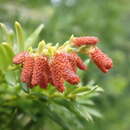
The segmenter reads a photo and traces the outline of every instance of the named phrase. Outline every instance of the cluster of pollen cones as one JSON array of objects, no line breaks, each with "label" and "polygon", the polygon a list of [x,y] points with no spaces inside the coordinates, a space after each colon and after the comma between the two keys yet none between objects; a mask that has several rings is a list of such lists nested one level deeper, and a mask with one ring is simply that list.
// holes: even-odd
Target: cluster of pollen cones
[{"label": "cluster of pollen cones", "polygon": [[[29,88],[32,88],[38,85],[42,88],[47,88],[47,87],[49,83],[56,87],[58,91],[63,92],[64,92],[65,88],[64,83],[66,81],[71,84],[77,84],[80,82],[80,78],[76,73],[78,68],[82,70],[86,70],[87,66],[83,63],[83,61],[78,55],[76,51],[67,51],[61,50],[63,51],[55,51],[55,53],[54,54],[50,56],[42,54],[38,55],[35,55],[26,51],[20,53],[16,55],[13,59],[13,63],[16,64],[21,64],[22,66],[21,78],[20,78],[22,82],[26,83]],[[75,37],[71,39],[70,46],[73,47],[78,48],[81,46],[90,46],[86,53],[92,60],[102,72],[108,72],[112,67],[112,60],[97,47],[95,46],[99,41],[99,39],[95,37],[90,37],[87,36],[83,37]]]}]

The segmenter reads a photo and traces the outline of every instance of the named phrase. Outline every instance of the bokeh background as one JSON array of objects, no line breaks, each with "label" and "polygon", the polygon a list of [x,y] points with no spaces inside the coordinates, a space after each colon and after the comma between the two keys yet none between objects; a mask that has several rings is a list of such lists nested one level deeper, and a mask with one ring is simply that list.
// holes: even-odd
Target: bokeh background
[{"label": "bokeh background", "polygon": [[40,39],[44,39],[45,41],[50,42],[56,43],[58,42],[62,43],[68,39],[73,34],[76,36],[90,35],[98,36],[101,40],[99,46],[113,59],[114,63],[114,67],[109,73],[105,74],[101,73],[93,64],[88,65],[90,69],[84,74],[84,84],[91,80],[95,82],[105,90],[104,94],[97,99],[95,99],[96,105],[98,110],[102,113],[103,117],[102,119],[94,119],[94,123],[88,123],[88,130],[130,130],[130,75],[130,71],[129,67],[130,63],[130,1],[128,0],[0,0],[0,22],[7,24],[11,27],[13,27],[16,20],[20,22],[28,33],[32,32],[39,24],[43,23],[46,26],[40,35]]}]

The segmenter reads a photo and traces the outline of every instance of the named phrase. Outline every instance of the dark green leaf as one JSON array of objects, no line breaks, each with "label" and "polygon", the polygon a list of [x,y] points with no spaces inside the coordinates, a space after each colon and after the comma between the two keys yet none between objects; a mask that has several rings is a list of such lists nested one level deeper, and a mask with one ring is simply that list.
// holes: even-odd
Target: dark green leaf
[{"label": "dark green leaf", "polygon": [[26,83],[20,82],[20,86],[21,86],[24,92],[29,93],[29,89]]},{"label": "dark green leaf", "polygon": [[60,115],[54,111],[48,106],[47,109],[44,110],[45,114],[52,120],[58,124],[65,130],[70,130],[69,126],[67,124],[63,119],[62,115]]},{"label": "dark green leaf", "polygon": [[76,116],[79,121],[82,125],[82,126],[86,126],[87,125],[87,121],[85,117],[84,117],[82,113],[72,101],[69,101],[65,99],[61,99],[59,100],[55,100],[55,104],[56,103],[65,107],[66,108]]}]

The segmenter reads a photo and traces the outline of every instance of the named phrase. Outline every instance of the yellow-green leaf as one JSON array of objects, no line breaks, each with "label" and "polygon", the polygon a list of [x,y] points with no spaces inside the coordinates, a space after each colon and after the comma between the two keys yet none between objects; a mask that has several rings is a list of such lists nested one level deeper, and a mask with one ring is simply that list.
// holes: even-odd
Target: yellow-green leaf
[{"label": "yellow-green leaf", "polygon": [[19,52],[24,50],[24,32],[22,26],[20,25],[21,24],[16,21],[15,24],[16,33],[18,46],[18,50]]},{"label": "yellow-green leaf", "polygon": [[30,47],[35,46],[35,43],[38,39],[38,37],[40,33],[44,27],[44,25],[42,23],[41,25],[37,27],[35,31],[29,36],[25,42],[25,49],[28,49]]}]

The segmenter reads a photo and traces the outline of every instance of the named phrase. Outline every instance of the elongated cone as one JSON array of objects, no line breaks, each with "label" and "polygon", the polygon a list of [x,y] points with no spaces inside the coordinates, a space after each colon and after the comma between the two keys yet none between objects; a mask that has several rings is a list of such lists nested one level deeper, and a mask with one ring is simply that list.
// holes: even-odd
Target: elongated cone
[{"label": "elongated cone", "polygon": [[68,56],[68,58],[72,67],[74,72],[76,72],[77,68],[77,67],[82,70],[86,70],[87,68],[87,67],[83,62],[81,58],[75,53],[73,52],[74,53],[69,53]]},{"label": "elongated cone", "polygon": [[72,84],[78,84],[80,82],[80,78],[77,76],[73,70],[73,67],[72,67],[68,58],[68,54],[66,53],[61,53],[58,55],[60,62],[61,60],[62,65],[60,66],[63,66],[62,70],[62,74],[65,80]]},{"label": "elongated cone", "polygon": [[33,71],[34,62],[34,58],[31,56],[27,56],[26,58],[25,56],[25,61],[24,62],[22,71],[21,76],[21,81],[27,83],[29,87],[30,85],[31,87],[31,82]]},{"label": "elongated cone", "polygon": [[48,63],[47,62],[47,57],[43,56],[38,56],[36,57],[35,57],[34,61],[35,61],[33,69],[33,72],[31,84],[34,86],[38,85],[42,88],[46,88],[48,84],[48,76],[46,72],[46,68]]},{"label": "elongated cone", "polygon": [[66,69],[63,74],[64,79],[67,81],[71,84],[77,84],[81,81],[80,80],[79,76],[75,74],[72,70],[68,70]]},{"label": "elongated cone", "polygon": [[89,55],[92,60],[97,66],[101,71],[105,73],[109,71],[109,69],[111,69],[113,65],[112,60],[111,58],[110,58],[98,48],[97,47],[95,48],[91,50],[90,49]]},{"label": "elongated cone", "polygon": [[13,57],[13,63],[16,64],[23,64],[24,61],[26,56],[29,56],[29,53],[25,51],[23,52],[22,52]]},{"label": "elongated cone", "polygon": [[46,68],[46,73],[48,77],[48,83],[52,83],[50,84],[55,85],[53,83],[52,76],[49,64],[49,60],[48,59],[46,67],[45,70]]},{"label": "elongated cone", "polygon": [[56,56],[52,58],[49,65],[50,65],[50,69],[53,82],[54,86],[56,87],[58,91],[63,92],[65,88],[64,84],[64,80],[62,75],[62,71],[60,66],[60,62],[57,58]]},{"label": "elongated cone", "polygon": [[59,69],[54,68],[58,66],[54,63],[51,63],[50,66],[51,73],[54,86],[56,87],[58,91],[63,92],[65,88],[64,84],[64,80],[62,76],[61,71],[57,70]]},{"label": "elongated cone", "polygon": [[80,37],[74,37],[73,41],[72,39],[72,44],[76,46],[89,45],[96,45],[99,41],[100,40],[96,37],[92,36],[84,36]]},{"label": "elongated cone", "polygon": [[76,73],[77,69],[77,61],[76,60],[75,53],[68,53],[68,59],[71,65],[74,72]]},{"label": "elongated cone", "polygon": [[[80,80],[78,76],[77,76],[73,70],[73,69],[68,59],[68,55],[65,53],[57,53],[53,58],[51,61],[50,65],[51,71],[53,82],[56,87],[58,87],[58,90],[60,90],[60,88],[64,88],[64,80],[65,80],[72,84],[76,84],[80,82]],[[65,90],[63,89],[62,89],[63,91]]]}]

